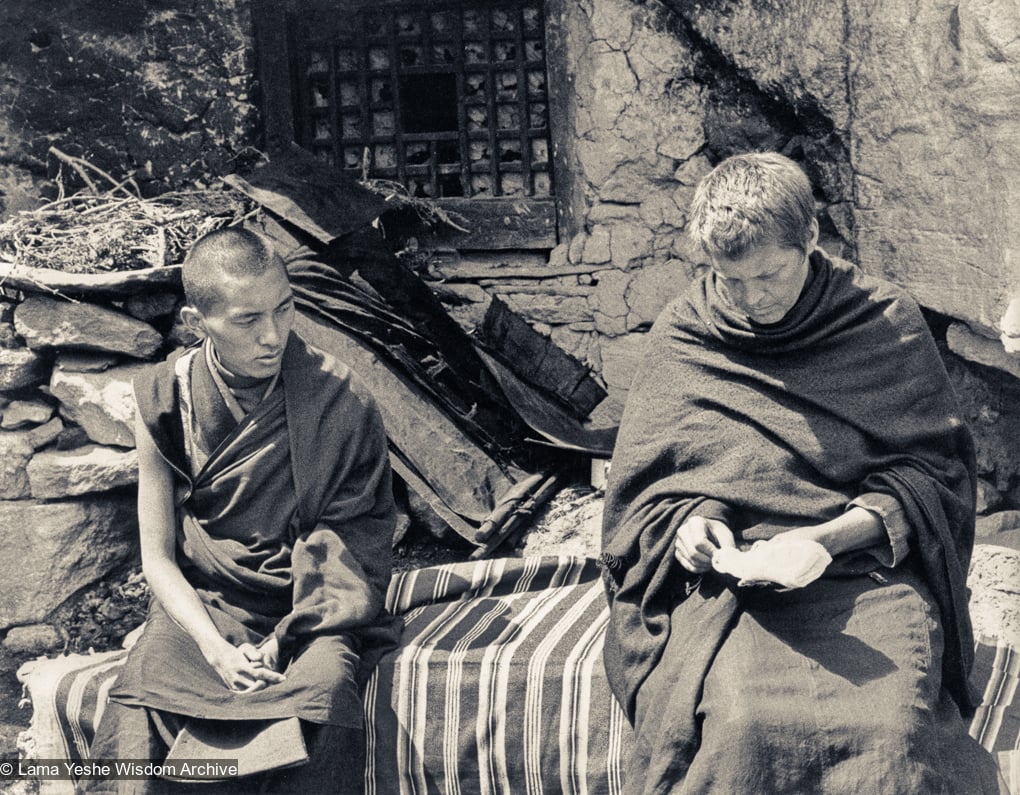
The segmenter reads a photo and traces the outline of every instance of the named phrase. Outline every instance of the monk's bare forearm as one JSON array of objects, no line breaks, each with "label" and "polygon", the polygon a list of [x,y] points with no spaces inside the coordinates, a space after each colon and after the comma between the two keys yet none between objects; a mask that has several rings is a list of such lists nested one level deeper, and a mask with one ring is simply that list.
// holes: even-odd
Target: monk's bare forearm
[{"label": "monk's bare forearm", "polygon": [[220,635],[194,589],[183,576],[176,562],[176,520],[173,499],[173,474],[160,455],[145,425],[139,420],[136,425],[136,440],[139,466],[138,513],[143,571],[151,591],[172,619],[192,637],[206,656],[225,641]]},{"label": "monk's bare forearm", "polygon": [[211,657],[226,641],[220,634],[194,589],[183,576],[175,564],[167,565],[162,561],[149,559],[147,562],[143,554],[143,570],[152,593],[173,620],[193,638],[205,657]]}]

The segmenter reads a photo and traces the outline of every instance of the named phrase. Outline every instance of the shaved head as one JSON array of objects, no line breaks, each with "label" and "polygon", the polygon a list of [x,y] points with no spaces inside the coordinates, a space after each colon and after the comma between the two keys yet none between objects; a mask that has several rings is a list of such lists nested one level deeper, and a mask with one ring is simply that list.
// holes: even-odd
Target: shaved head
[{"label": "shaved head", "polygon": [[283,261],[264,238],[256,233],[240,227],[227,227],[207,234],[194,243],[184,261],[182,269],[182,282],[187,303],[205,314],[222,300],[221,285],[225,277],[248,277],[259,276],[275,266],[284,269]]}]

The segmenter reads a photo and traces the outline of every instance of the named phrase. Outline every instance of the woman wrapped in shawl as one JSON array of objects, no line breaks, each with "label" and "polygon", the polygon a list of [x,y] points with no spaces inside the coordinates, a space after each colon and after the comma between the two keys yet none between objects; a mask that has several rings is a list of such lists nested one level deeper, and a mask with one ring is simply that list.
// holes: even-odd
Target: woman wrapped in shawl
[{"label": "woman wrapped in shawl", "polygon": [[973,541],[975,487],[974,450],[932,338],[915,303],[901,290],[819,250],[811,184],[797,165],[783,156],[765,153],[729,157],[703,180],[692,203],[689,226],[712,264],[656,321],[625,409],[607,487],[602,557],[612,612],[604,659],[614,692],[635,727],[636,745],[624,782],[628,793],[998,793],[993,758],[968,736],[963,718],[976,704],[968,679],[973,649],[964,582]]},{"label": "woman wrapped in shawl", "polygon": [[[135,381],[142,565],[154,597],[145,628],[114,685],[91,750],[92,758],[154,760],[173,777],[178,769],[167,759],[237,760],[236,779],[194,785],[204,792],[361,792],[364,744],[359,686],[377,654],[399,636],[399,623],[383,611],[395,519],[386,437],[373,399],[345,367],[292,333],[294,303],[283,262],[263,239],[248,230],[232,228],[210,233],[193,246],[182,268],[187,304],[180,314],[202,343],[177,353]],[[143,780],[89,781],[90,791],[163,792],[190,788],[153,777]]]}]

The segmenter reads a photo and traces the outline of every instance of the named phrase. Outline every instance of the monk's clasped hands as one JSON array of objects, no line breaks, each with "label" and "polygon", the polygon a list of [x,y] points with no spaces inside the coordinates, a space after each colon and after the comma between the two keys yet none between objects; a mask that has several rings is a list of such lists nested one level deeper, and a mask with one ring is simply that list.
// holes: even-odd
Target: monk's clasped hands
[{"label": "monk's clasped hands", "polygon": [[684,569],[692,573],[699,574],[711,570],[713,556],[719,550],[725,548],[735,548],[735,541],[732,533],[724,522],[699,516],[693,516],[683,523],[676,533],[674,545],[674,556]]},{"label": "monk's clasped hands", "polygon": [[236,647],[226,643],[221,653],[207,659],[230,691],[245,693],[258,691],[270,685],[284,681],[285,677],[274,669],[263,650],[249,643],[243,643]]}]

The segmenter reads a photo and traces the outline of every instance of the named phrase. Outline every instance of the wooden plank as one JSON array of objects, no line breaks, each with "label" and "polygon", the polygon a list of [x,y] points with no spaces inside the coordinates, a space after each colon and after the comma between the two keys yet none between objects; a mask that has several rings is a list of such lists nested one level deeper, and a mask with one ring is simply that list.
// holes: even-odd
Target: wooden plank
[{"label": "wooden plank", "polygon": [[[513,479],[445,415],[365,344],[324,321],[317,320],[303,310],[296,315],[295,328],[309,342],[335,356],[354,370],[376,398],[389,439],[399,450],[401,456],[429,485],[447,508],[475,526],[484,521],[496,506],[499,497],[511,489],[524,474],[520,472]],[[464,524],[453,528],[463,535]],[[474,532],[465,537],[474,543]]]},{"label": "wooden plank", "polygon": [[583,228],[587,201],[584,195],[586,181],[581,174],[575,174],[572,156],[576,146],[575,134],[577,129],[576,110],[577,101],[575,83],[577,79],[577,65],[570,59],[574,49],[570,40],[572,34],[569,21],[574,16],[568,9],[570,0],[545,0],[545,42],[548,108],[548,116],[550,131],[550,154],[553,173],[553,189],[557,197],[559,239],[568,241]]},{"label": "wooden plank", "polygon": [[257,169],[245,179],[235,174],[224,177],[225,182],[325,244],[337,238],[368,225],[387,209],[387,204],[381,196],[361,185],[351,174],[323,163],[294,143],[284,151],[278,152],[269,163]]},{"label": "wooden plank", "polygon": [[27,292],[71,296],[88,296],[99,295],[122,296],[146,292],[158,287],[179,288],[181,283],[181,266],[172,266],[125,271],[117,271],[93,273],[69,273],[58,270],[25,266],[3,259],[0,263],[0,287],[7,287]]},{"label": "wooden plank", "polygon": [[568,267],[558,266],[474,266],[468,264],[451,267],[447,266],[433,269],[439,278],[447,282],[490,281],[494,282],[503,280],[522,279],[534,279],[539,280],[592,274],[607,269],[606,265],[594,266],[572,266]]},{"label": "wooden plank", "polygon": [[568,297],[590,297],[596,288],[583,285],[547,285],[525,284],[506,282],[499,280],[482,279],[478,281],[479,285],[486,288],[495,293],[507,295],[511,294]]},{"label": "wooden plank", "polygon": [[262,89],[262,111],[265,138],[264,147],[269,154],[282,150],[295,141],[294,108],[291,86],[291,56],[287,34],[287,12],[292,3],[288,0],[254,0],[252,11],[258,66],[259,81]]},{"label": "wooden plank", "polygon": [[482,326],[478,333],[482,343],[499,357],[518,377],[556,397],[579,417],[586,417],[607,395],[606,391],[592,378],[590,369],[562,350],[549,338],[537,332],[524,320],[513,312],[499,298],[493,298],[489,306]]},{"label": "wooden plank", "polygon": [[480,199],[447,198],[438,200],[437,204],[449,212],[457,213],[467,220],[462,225],[471,231],[466,233],[444,226],[421,240],[423,248],[455,248],[459,250],[514,249],[552,249],[557,245],[556,226],[556,203],[554,199],[534,199],[521,197]]}]

